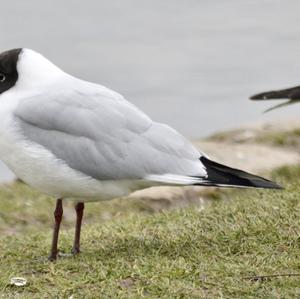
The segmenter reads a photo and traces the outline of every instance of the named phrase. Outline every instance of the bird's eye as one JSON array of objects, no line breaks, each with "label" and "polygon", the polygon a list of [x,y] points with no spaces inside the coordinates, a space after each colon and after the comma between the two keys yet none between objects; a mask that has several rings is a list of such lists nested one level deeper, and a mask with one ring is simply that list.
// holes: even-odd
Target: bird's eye
[{"label": "bird's eye", "polygon": [[6,80],[6,76],[2,73],[0,73],[0,82],[4,82]]}]

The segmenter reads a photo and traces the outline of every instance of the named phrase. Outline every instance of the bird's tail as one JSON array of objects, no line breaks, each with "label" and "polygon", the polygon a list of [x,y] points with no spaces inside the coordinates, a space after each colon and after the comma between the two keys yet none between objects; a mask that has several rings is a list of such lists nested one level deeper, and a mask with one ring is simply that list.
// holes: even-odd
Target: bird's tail
[{"label": "bird's tail", "polygon": [[257,188],[278,189],[282,189],[282,187],[275,183],[271,181],[266,179],[246,172],[223,165],[208,159],[208,158],[203,156],[199,159],[205,167],[207,174],[207,178],[202,178],[200,182],[195,183],[194,185],[210,186],[233,187],[248,187]]},{"label": "bird's tail", "polygon": [[236,169],[220,164],[211,160],[204,156],[200,157],[200,159],[204,167],[206,172],[206,176],[189,176],[169,174],[157,175],[148,175],[145,179],[153,182],[157,182],[161,185],[169,185],[184,186],[188,185],[205,186],[235,187],[246,188],[255,188],[278,189],[282,189],[282,187],[275,183],[271,181],[261,177]]}]

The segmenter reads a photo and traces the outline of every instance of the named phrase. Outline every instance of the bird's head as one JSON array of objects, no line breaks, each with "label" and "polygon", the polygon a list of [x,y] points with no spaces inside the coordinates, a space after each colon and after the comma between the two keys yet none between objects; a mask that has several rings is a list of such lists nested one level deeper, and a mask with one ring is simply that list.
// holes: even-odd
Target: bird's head
[{"label": "bird's head", "polygon": [[32,50],[25,48],[19,48],[6,51],[0,54],[0,94],[12,89],[19,89],[23,91],[41,86],[47,85],[57,79],[63,72],[46,58],[40,54]]}]

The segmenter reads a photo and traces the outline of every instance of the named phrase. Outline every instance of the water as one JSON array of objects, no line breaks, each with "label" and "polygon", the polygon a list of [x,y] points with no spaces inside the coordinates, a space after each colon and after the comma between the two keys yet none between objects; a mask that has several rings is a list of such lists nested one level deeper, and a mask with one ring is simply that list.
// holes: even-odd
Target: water
[{"label": "water", "polygon": [[[285,1],[274,0],[220,1],[189,0],[183,1],[161,0],[70,1],[45,1],[35,0],[17,1],[2,2],[0,24],[1,50],[17,47],[28,47],[41,52],[66,71],[76,76],[108,86],[118,91],[156,120],[168,123],[189,138],[198,138],[219,130],[237,126],[246,122],[261,121],[273,118],[299,115],[300,105],[296,105],[264,115],[261,112],[272,104],[251,102],[247,99],[251,94],[271,88],[289,87],[300,83],[300,21],[299,16],[300,2],[295,0]],[[0,178],[7,177],[6,170],[0,167]]]}]

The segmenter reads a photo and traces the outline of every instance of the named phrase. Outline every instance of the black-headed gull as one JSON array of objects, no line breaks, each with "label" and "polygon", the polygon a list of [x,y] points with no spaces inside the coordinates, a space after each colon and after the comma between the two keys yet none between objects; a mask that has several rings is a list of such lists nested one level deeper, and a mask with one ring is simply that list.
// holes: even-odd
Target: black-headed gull
[{"label": "black-headed gull", "polygon": [[58,252],[57,247],[59,229],[63,213],[62,199],[74,199],[77,216],[73,253],[78,253],[80,249],[80,229],[85,201],[107,200],[127,195],[133,191],[159,185],[237,186],[235,187],[280,188],[277,184],[263,178],[219,164],[211,160],[204,154],[199,152],[191,143],[169,126],[153,121],[121,95],[105,87],[78,79],[64,72],[40,54],[32,50],[23,48],[8,51],[0,54],[0,157],[15,174],[26,183],[43,192],[58,198],[55,211],[55,224],[50,259],[55,260]]}]

